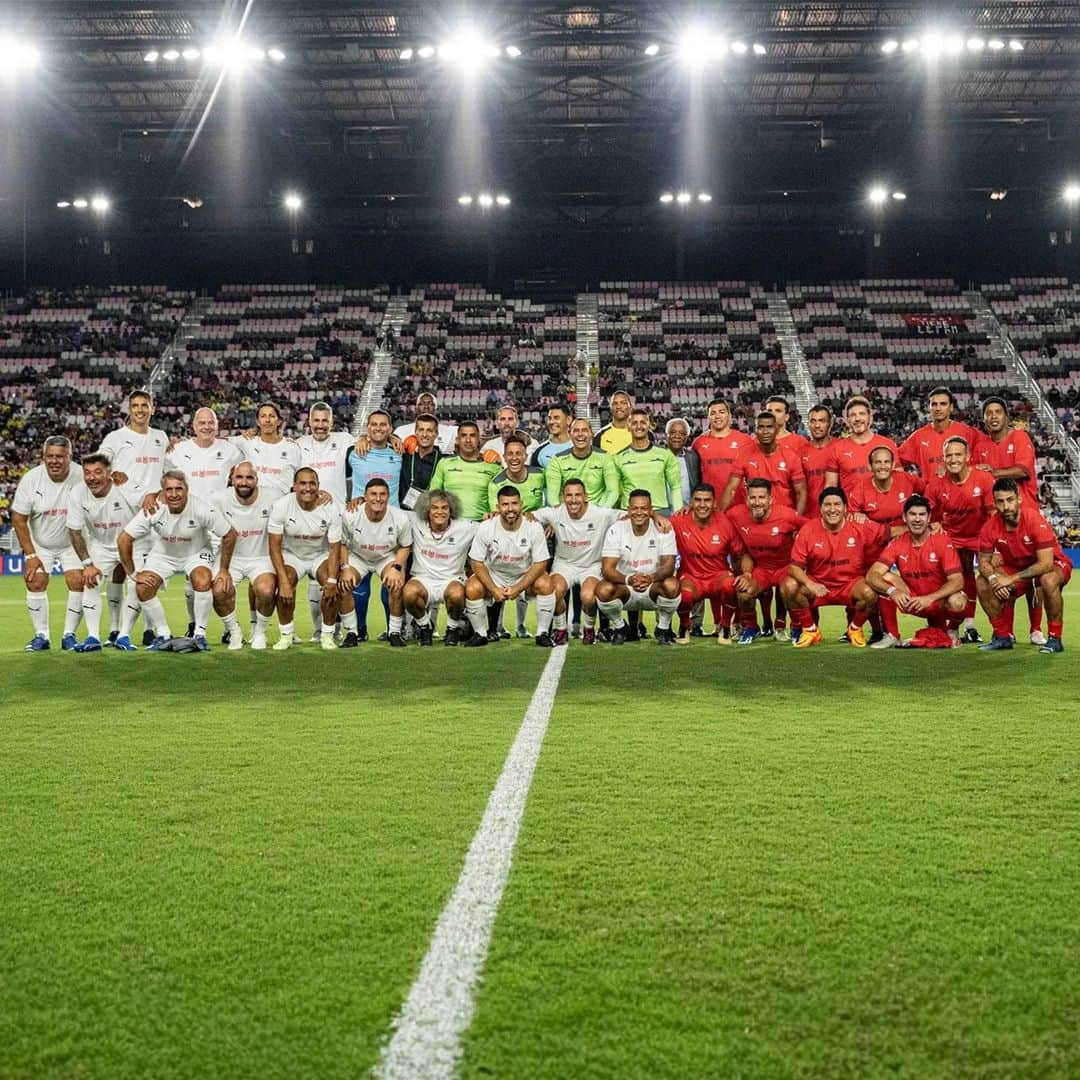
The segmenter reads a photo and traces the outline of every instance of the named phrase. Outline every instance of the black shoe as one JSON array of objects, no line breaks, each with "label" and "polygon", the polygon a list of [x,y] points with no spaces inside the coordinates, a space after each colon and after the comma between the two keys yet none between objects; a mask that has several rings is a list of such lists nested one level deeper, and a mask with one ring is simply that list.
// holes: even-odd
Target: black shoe
[{"label": "black shoe", "polygon": [[504,629],[500,629],[497,633],[498,640],[509,640],[512,636],[510,632]]},{"label": "black shoe", "polygon": [[473,633],[471,637],[463,643],[465,647],[470,648],[487,646],[490,640],[488,635]]},{"label": "black shoe", "polygon": [[537,635],[534,640],[537,646],[545,648],[550,648],[554,645],[553,640],[549,633],[543,633]]},{"label": "black shoe", "polygon": [[838,643],[847,643],[849,639],[846,629],[837,639]]},{"label": "black shoe", "polygon": [[147,647],[155,641],[155,635],[152,630],[146,629],[143,634],[142,643],[144,648]]},{"label": "black shoe", "polygon": [[627,628],[624,626],[610,630],[610,645],[623,645],[628,641]]},{"label": "black shoe", "polygon": [[968,627],[962,633],[960,639],[963,644],[978,644],[984,642],[976,627]]},{"label": "black shoe", "polygon": [[192,620],[187,626],[186,637],[194,638],[195,624]]},{"label": "black shoe", "polygon": [[388,642],[391,647],[405,647],[406,643],[401,633],[390,633],[388,636]]},{"label": "black shoe", "polygon": [[774,639],[774,628],[771,624],[762,629],[760,637],[763,639]]},{"label": "black shoe", "polygon": [[338,648],[356,648],[358,645],[358,638],[356,633],[350,631],[345,635]]},{"label": "black shoe", "polygon": [[457,646],[461,643],[464,634],[460,628],[452,627],[448,627],[444,636],[444,646],[448,647]]},{"label": "black shoe", "polygon": [[231,632],[227,630],[222,633],[220,641],[222,645],[228,645],[231,637]]},{"label": "black shoe", "polygon": [[649,635],[643,620],[638,624],[638,640],[647,640]]},{"label": "black shoe", "polygon": [[884,636],[884,629],[879,629],[877,630],[873,630],[869,639],[868,644],[871,645],[875,644],[883,640]]},{"label": "black shoe", "polygon": [[369,641],[367,627],[363,627],[357,629],[357,638],[358,642],[365,642]]},{"label": "black shoe", "polygon": [[503,639],[501,633],[497,630],[487,633],[487,640],[489,644],[497,644]]},{"label": "black shoe", "polygon": [[378,636],[377,640],[384,643],[389,641],[389,634],[386,630]]},{"label": "black shoe", "polygon": [[656,637],[657,643],[662,646],[670,646],[675,644],[676,640],[674,632],[670,628],[657,630]]},{"label": "black shoe", "polygon": [[421,647],[433,647],[433,628],[430,626],[416,628],[416,635],[418,643]]},{"label": "black shoe", "polygon": [[692,626],[690,630],[690,637],[695,638],[702,638],[706,636],[701,626]]}]

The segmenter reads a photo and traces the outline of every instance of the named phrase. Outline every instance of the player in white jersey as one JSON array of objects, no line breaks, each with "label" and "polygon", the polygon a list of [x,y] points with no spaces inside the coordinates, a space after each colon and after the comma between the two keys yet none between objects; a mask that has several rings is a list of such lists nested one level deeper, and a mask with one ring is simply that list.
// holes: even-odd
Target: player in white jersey
[{"label": "player in white jersey", "polygon": [[[438,427],[438,447],[443,454],[455,454],[456,450],[458,426],[439,419]],[[429,391],[424,391],[417,397],[415,415],[420,416],[426,414],[437,415],[437,400],[434,394]],[[403,444],[411,436],[415,436],[415,421],[397,426],[392,435]],[[358,440],[357,447],[358,454],[365,454],[367,449],[362,449]],[[401,448],[395,444],[395,450]]]},{"label": "player in white jersey", "polygon": [[57,562],[62,567],[68,592],[62,647],[66,650],[76,647],[75,635],[82,613],[82,563],[71,546],[67,526],[70,495],[79,478],[71,469],[71,444],[65,436],[51,436],[45,440],[41,465],[31,469],[19,480],[11,506],[13,528],[24,558],[24,578],[26,589],[26,603],[33,629],[33,636],[25,650],[33,652],[50,649],[49,611],[46,595],[52,569]]},{"label": "player in white jersey", "polygon": [[122,484],[128,479],[148,491],[156,491],[164,468],[169,439],[164,430],[149,427],[154,410],[152,398],[147,391],[137,390],[128,396],[128,420],[126,425],[107,434],[96,452],[106,454],[110,457],[114,481]]},{"label": "player in white jersey", "polygon": [[281,434],[282,418],[278,406],[271,402],[265,402],[259,405],[257,412],[257,428],[255,434],[236,436],[231,441],[255,467],[261,490],[281,496],[292,492],[295,473],[301,466],[301,452],[296,443]]},{"label": "player in white jersey", "polygon": [[481,448],[481,454],[491,451],[497,454],[505,464],[504,452],[506,439],[513,435],[519,436],[525,442],[525,460],[527,461],[536,448],[536,443],[527,433],[520,429],[520,417],[516,407],[508,404],[500,407],[496,413],[495,424],[497,434],[486,442]]},{"label": "player in white jersey", "polygon": [[454,647],[460,643],[465,607],[464,576],[469,550],[478,524],[460,518],[460,504],[455,496],[443,490],[428,490],[417,499],[412,525],[413,537],[413,557],[412,576],[405,586],[404,597],[405,609],[416,619],[418,644],[431,647],[433,634],[430,609],[445,601],[447,610],[447,630],[443,644]]},{"label": "player in white jersey", "polygon": [[389,604],[388,641],[392,647],[404,647],[403,629],[405,572],[413,543],[412,514],[389,504],[390,491],[386,480],[374,476],[365,484],[363,504],[345,513],[342,520],[342,568],[339,587],[342,621],[346,633],[341,647],[354,647],[358,644],[357,621],[353,592],[362,579],[376,573],[387,590]]},{"label": "player in white jersey", "polygon": [[595,642],[595,623],[597,614],[596,589],[602,578],[602,551],[608,528],[622,515],[622,511],[589,504],[584,483],[576,478],[565,482],[563,489],[563,502],[561,506],[540,508],[532,513],[535,519],[553,532],[556,546],[550,574],[556,591],[556,605],[554,621],[554,644],[566,644],[567,597],[574,586],[579,586],[585,623],[582,638],[583,645],[592,646]]},{"label": "player in white jersey", "polygon": [[331,406],[325,402],[317,402],[310,407],[308,419],[310,434],[300,437],[296,442],[301,454],[301,464],[315,469],[319,477],[320,490],[327,492],[340,503],[344,504],[347,500],[346,481],[346,459],[355,442],[350,432],[333,432],[333,412]]},{"label": "player in white jersey", "polygon": [[[228,578],[229,566],[237,535],[215,508],[189,495],[186,477],[181,470],[167,470],[161,476],[161,498],[164,504],[151,515],[139,514],[118,534],[117,545],[120,559],[148,619],[158,630],[158,635],[148,648],[157,651],[169,642],[168,622],[157,594],[163,584],[173,575],[182,574],[190,579],[195,592],[195,644],[200,651],[208,651],[206,633],[213,604],[212,589],[215,580],[211,536],[221,541],[217,578]],[[134,651],[129,634],[139,609],[128,603],[116,648],[126,651]],[[134,544],[142,537],[153,537],[153,544],[142,569],[137,571],[134,564]]]},{"label": "player in white jersey", "polygon": [[[101,598],[100,587],[102,582],[111,583],[115,571],[121,566],[117,543],[120,532],[140,511],[145,491],[131,480],[120,486],[112,480],[110,458],[105,454],[90,454],[82,459],[82,480],[71,492],[67,520],[70,543],[83,565],[82,611],[87,630],[87,638],[75,648],[78,653],[100,652],[103,646],[100,636]],[[116,633],[110,635],[112,645],[119,635],[121,603],[114,604],[110,596],[110,615],[116,623]]]},{"label": "player in white jersey", "polygon": [[674,645],[675,636],[670,627],[673,614],[678,608],[680,596],[679,580],[675,575],[677,548],[674,533],[661,531],[652,519],[651,495],[643,489],[636,489],[629,494],[628,520],[619,520],[609,528],[602,551],[602,568],[604,579],[597,587],[596,593],[600,609],[611,621],[613,631],[611,643],[619,646],[628,640],[622,611],[656,610],[657,614],[656,638],[660,645]]},{"label": "player in white jersey", "polygon": [[321,617],[322,621],[321,646],[325,651],[338,648],[333,636],[338,613],[338,571],[340,556],[342,506],[337,502],[321,505],[318,475],[312,467],[301,467],[296,473],[293,492],[278,499],[271,510],[268,527],[270,556],[277,579],[277,605],[281,637],[273,648],[279,652],[292,646],[296,585],[305,576],[318,582],[322,590]]},{"label": "player in white jersey", "polygon": [[[469,550],[472,573],[465,586],[466,613],[474,634],[463,643],[468,647],[487,645],[489,637],[484,604],[515,600],[520,596],[535,596],[537,601],[537,634],[535,640],[539,647],[553,646],[550,630],[555,608],[554,584],[546,572],[548,556],[546,536],[541,525],[522,516],[521,497],[517,488],[507,484],[497,492],[497,516],[487,519],[479,525]],[[492,636],[498,640],[497,629]]]},{"label": "player in white jersey", "polygon": [[268,527],[275,496],[259,490],[257,473],[249,462],[243,461],[234,466],[231,474],[232,486],[214,496],[212,503],[236,534],[236,542],[226,577],[218,566],[213,591],[214,609],[224,621],[228,635],[228,648],[233,651],[243,648],[243,635],[235,615],[236,601],[236,586],[246,578],[249,584],[249,601],[254,612],[255,623],[251,636],[251,645],[254,650],[263,650],[267,647],[266,630],[274,610],[277,580],[269,554]]}]

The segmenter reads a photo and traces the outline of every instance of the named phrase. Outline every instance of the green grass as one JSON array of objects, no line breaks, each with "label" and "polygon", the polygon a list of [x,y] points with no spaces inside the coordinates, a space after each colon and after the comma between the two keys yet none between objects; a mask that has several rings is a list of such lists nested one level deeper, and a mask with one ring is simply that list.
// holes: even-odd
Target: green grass
[{"label": "green grass", "polygon": [[[685,649],[572,647],[544,745],[465,1050],[467,1077],[905,1076],[1052,1077],[1080,1074],[1077,896],[1080,892],[1080,734],[1076,725],[1080,641],[1067,627],[1066,654],[862,653],[829,643],[805,655],[773,643],[725,650],[706,640]],[[6,689],[0,748],[4,817],[0,838],[0,1077],[332,1077],[365,1073],[409,987],[547,654],[517,642],[476,652],[393,650],[371,643],[351,653],[230,654],[219,647],[206,657],[23,655],[29,631],[17,578],[0,580],[0,654]],[[182,601],[176,589],[168,602],[178,628]]]}]

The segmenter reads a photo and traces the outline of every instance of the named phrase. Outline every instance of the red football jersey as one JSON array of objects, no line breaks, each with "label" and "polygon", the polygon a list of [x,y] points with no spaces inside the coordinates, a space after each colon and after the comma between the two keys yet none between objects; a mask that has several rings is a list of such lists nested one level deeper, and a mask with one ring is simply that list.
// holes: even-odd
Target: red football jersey
[{"label": "red football jersey", "polygon": [[819,519],[808,522],[800,531],[792,548],[791,563],[800,568],[811,578],[833,591],[840,591],[864,574],[872,555],[883,548],[889,540],[889,531],[887,527],[868,522],[861,525],[845,519],[838,532],[830,532]]},{"label": "red football jersey", "polygon": [[757,566],[767,570],[782,570],[791,563],[791,551],[794,540],[800,529],[808,521],[792,508],[774,503],[768,516],[761,523],[755,522],[747,505],[734,506],[729,509],[728,518]]},{"label": "red football jersey", "polygon": [[801,457],[807,447],[811,445],[810,441],[804,436],[796,432],[788,431],[778,436],[778,442],[782,445],[795,451]]},{"label": "red football jersey", "polygon": [[924,485],[921,479],[902,472],[893,472],[891,479],[891,486],[889,492],[882,492],[875,486],[873,476],[869,475],[856,482],[848,496],[848,510],[852,513],[864,513],[869,520],[886,525],[903,525],[903,505],[907,498],[924,490]]},{"label": "red football jersey", "polygon": [[746,480],[761,478],[770,480],[772,484],[773,503],[793,507],[797,504],[794,484],[806,482],[801,459],[794,448],[781,444],[770,454],[765,454],[755,440],[751,446],[742,451],[733,466],[731,475]]},{"label": "red football jersey", "polygon": [[983,436],[969,425],[953,420],[942,433],[937,432],[931,424],[924,425],[911,434],[899,447],[900,460],[905,464],[917,467],[922,478],[926,481],[937,475],[943,461],[943,449],[945,441],[950,438],[959,437],[964,438],[973,457]]},{"label": "red football jersey", "polygon": [[801,460],[806,480],[808,496],[806,509],[811,510],[818,506],[818,500],[826,484],[826,473],[839,471],[836,456],[837,439],[831,439],[821,448],[810,442],[801,450]]},{"label": "red football jersey", "polygon": [[994,470],[1021,467],[1028,472],[1029,480],[1018,481],[1023,499],[1038,507],[1038,490],[1035,449],[1029,435],[1022,430],[1013,429],[1005,433],[1006,437],[997,442],[985,435],[981,436],[977,449],[972,457],[972,465],[987,465]]},{"label": "red football jersey", "polygon": [[680,572],[699,580],[706,580],[720,574],[732,571],[728,556],[744,554],[746,549],[740,537],[723,512],[716,510],[703,527],[688,510],[671,516],[670,522],[674,531],[680,560]]},{"label": "red football jersey", "polygon": [[949,475],[932,478],[927,484],[925,493],[932,503],[934,520],[940,521],[949,538],[957,548],[975,549],[983,526],[994,509],[992,492],[993,480],[986,472],[972,469],[965,481],[957,483]]},{"label": "red football jersey", "polygon": [[944,534],[928,533],[921,544],[916,545],[910,534],[905,532],[888,543],[876,560],[890,567],[895,566],[912,595],[923,596],[935,592],[944,585],[948,576],[961,573],[961,565],[955,548]]},{"label": "red football jersey", "polygon": [[1019,521],[1015,529],[1010,530],[1000,515],[995,515],[986,522],[978,538],[977,547],[979,552],[995,552],[1000,556],[1005,572],[1016,573],[1035,563],[1038,551],[1052,546],[1056,563],[1071,565],[1064,553],[1053,529],[1038,510],[1028,505],[1021,505]]},{"label": "red football jersey", "polygon": [[[711,484],[714,488],[717,500],[721,497],[727,485],[734,464],[739,455],[746,447],[756,445],[754,439],[732,428],[725,437],[719,438],[707,432],[697,437],[692,445],[700,460],[702,482]],[[736,493],[734,502],[743,502],[743,494],[740,488]]]},{"label": "red football jersey", "polygon": [[849,437],[836,440],[836,455],[839,484],[846,494],[850,493],[859,477],[870,475],[869,456],[876,448],[885,447],[893,452],[895,461],[899,464],[898,450],[894,442],[885,436],[875,434],[867,442],[860,444],[855,442]]}]

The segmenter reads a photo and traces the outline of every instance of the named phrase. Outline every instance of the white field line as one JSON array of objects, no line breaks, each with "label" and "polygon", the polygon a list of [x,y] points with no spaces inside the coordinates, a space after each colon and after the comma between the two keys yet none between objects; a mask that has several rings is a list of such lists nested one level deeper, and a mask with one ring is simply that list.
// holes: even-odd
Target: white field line
[{"label": "white field line", "polygon": [[397,1018],[374,1074],[380,1080],[447,1080],[455,1075],[461,1052],[461,1038],[471,1022],[474,1009],[474,990],[484,964],[496,915],[508,876],[525,805],[568,649],[560,646],[551,653],[469,849],[455,890],[441,913],[421,969]]}]

